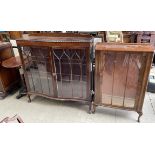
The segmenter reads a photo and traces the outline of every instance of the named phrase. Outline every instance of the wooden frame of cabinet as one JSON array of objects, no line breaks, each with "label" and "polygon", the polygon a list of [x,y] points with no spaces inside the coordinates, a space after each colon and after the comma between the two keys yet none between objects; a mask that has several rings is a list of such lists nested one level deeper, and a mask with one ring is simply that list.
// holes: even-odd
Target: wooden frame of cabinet
[{"label": "wooden frame of cabinet", "polygon": [[148,44],[130,44],[108,43],[99,43],[96,45],[95,56],[95,84],[94,82],[95,88],[95,98],[93,104],[92,102],[93,108],[93,112],[95,112],[97,106],[104,106],[121,109],[135,111],[139,114],[138,121],[139,122],[142,115],[142,108],[146,89],[148,77],[151,65],[153,54],[153,48]]}]

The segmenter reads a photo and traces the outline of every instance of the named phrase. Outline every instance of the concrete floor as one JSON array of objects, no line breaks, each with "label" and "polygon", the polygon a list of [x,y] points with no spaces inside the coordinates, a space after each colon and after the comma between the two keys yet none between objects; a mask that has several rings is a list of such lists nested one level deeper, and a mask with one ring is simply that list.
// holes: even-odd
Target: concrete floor
[{"label": "concrete floor", "polygon": [[[0,120],[7,116],[11,117],[17,114],[21,116],[25,123],[42,123],[63,122],[70,123],[74,122],[103,123],[109,122],[110,123],[137,123],[137,119],[138,115],[136,112],[120,110],[103,107],[97,107],[96,112],[95,114],[89,114],[87,113],[88,109],[88,106],[83,104],[79,102],[64,102],[52,100],[45,98],[37,96],[32,96],[32,102],[30,103],[27,102],[27,97],[24,97],[18,100],[17,101],[16,96],[18,92],[11,94],[4,99],[0,101]],[[155,94],[150,93],[146,93],[145,98],[143,109],[143,115],[141,118],[141,122],[151,123],[155,122]]]}]

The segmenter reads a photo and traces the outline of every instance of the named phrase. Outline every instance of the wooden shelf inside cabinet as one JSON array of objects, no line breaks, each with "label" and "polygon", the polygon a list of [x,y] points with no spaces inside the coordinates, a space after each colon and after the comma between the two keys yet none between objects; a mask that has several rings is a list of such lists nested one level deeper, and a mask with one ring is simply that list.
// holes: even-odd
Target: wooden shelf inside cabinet
[{"label": "wooden shelf inside cabinet", "polygon": [[[59,36],[55,37],[41,35],[41,36],[34,35],[36,36],[27,36],[17,40],[17,45],[18,45],[24,71],[25,78],[28,91],[28,95],[34,94],[47,97],[52,99],[71,100],[76,100],[90,101],[91,99],[90,89],[90,85],[91,75],[90,77],[91,67],[90,54],[93,44],[93,40],[90,36],[80,37],[81,36],[75,37],[63,37]],[[23,54],[28,58],[23,59]]]},{"label": "wooden shelf inside cabinet", "polygon": [[127,110],[131,110],[136,111],[139,115],[138,122],[142,113],[142,109],[145,92],[149,73],[153,54],[153,47],[149,44],[137,44],[105,43],[99,43],[96,45],[95,54],[95,100],[93,106],[94,107],[93,111],[95,112],[96,106],[100,105]]}]

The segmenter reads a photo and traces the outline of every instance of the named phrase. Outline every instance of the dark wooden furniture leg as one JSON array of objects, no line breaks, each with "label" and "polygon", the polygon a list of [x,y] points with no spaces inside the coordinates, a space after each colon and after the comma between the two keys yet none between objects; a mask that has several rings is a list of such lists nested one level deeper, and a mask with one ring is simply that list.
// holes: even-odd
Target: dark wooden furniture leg
[{"label": "dark wooden furniture leg", "polygon": [[[23,72],[22,74],[20,70],[21,82],[21,87],[19,91],[19,93],[16,97],[16,99],[20,99],[21,97],[25,96],[27,91],[25,81],[24,75]],[[22,68],[18,69],[21,70],[22,70]]]},{"label": "dark wooden furniture leg", "polygon": [[94,114],[96,111],[96,104],[95,106],[93,101],[92,103],[92,107],[93,107],[92,113]]},{"label": "dark wooden furniture leg", "polygon": [[89,109],[88,113],[91,114],[91,108],[92,110],[91,106],[92,108],[92,103],[90,101],[89,105]]},{"label": "dark wooden furniture leg", "polygon": [[28,98],[28,102],[30,103],[31,101],[30,94],[27,94]]},{"label": "dark wooden furniture leg", "polygon": [[139,116],[138,115],[138,120],[136,121],[140,122],[140,117],[144,114],[142,112],[138,112]]}]

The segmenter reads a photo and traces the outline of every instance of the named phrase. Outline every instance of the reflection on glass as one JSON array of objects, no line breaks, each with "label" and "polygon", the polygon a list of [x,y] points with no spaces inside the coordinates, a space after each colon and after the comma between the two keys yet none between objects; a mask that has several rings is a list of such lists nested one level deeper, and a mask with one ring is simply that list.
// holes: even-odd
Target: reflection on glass
[{"label": "reflection on glass", "polygon": [[28,76],[28,84],[30,87],[30,91],[33,92],[41,93],[47,95],[53,95],[52,79],[50,71],[51,71],[51,67],[49,61],[49,52],[47,48],[31,48],[26,47],[23,49],[23,51],[26,57],[25,61],[26,67],[26,73]]},{"label": "reflection on glass", "polygon": [[101,75],[102,83],[101,87],[102,95],[102,103],[116,106],[133,108],[134,107],[137,93],[138,79],[142,63],[142,58],[141,54],[131,54],[119,53],[115,53],[111,52],[105,53],[102,52],[101,55],[102,55],[100,59],[102,61],[100,64],[101,70],[100,70],[102,74]]},{"label": "reflection on glass", "polygon": [[137,93],[138,81],[139,73],[141,68],[142,62],[142,55],[138,54],[131,54],[129,62],[129,67],[127,79],[126,89],[125,96],[124,106],[127,107],[134,107],[135,102]]},{"label": "reflection on glass", "polygon": [[58,95],[59,97],[70,98],[86,98],[86,84],[87,86],[86,79],[86,61],[85,52],[87,52],[83,49],[54,49],[53,53],[54,55],[54,60],[56,69],[57,79],[58,91]]}]

